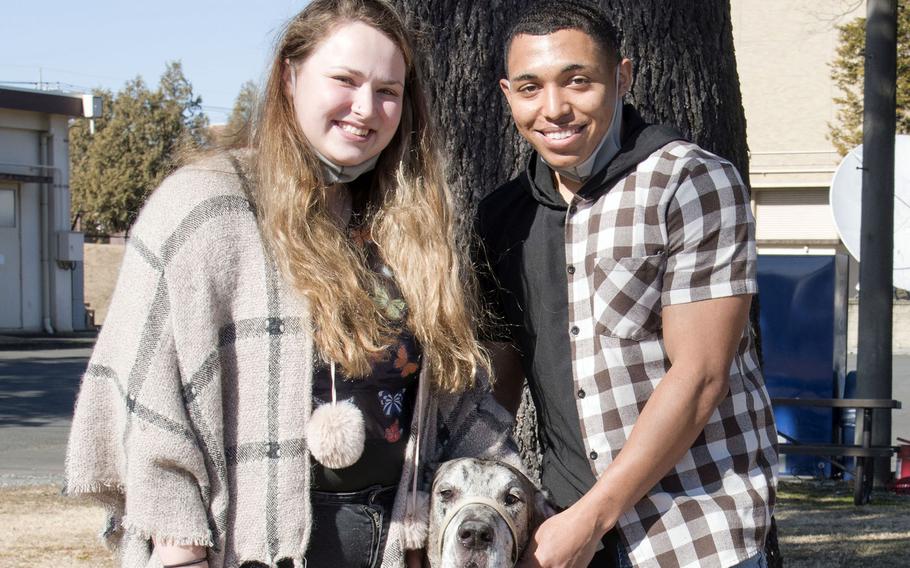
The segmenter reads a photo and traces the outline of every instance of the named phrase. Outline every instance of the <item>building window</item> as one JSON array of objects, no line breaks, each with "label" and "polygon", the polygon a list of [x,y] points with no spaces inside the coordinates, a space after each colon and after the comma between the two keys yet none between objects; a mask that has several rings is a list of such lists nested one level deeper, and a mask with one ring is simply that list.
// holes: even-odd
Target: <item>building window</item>
[{"label": "building window", "polygon": [[16,213],[16,190],[9,188],[0,188],[0,228],[15,228],[17,216]]}]

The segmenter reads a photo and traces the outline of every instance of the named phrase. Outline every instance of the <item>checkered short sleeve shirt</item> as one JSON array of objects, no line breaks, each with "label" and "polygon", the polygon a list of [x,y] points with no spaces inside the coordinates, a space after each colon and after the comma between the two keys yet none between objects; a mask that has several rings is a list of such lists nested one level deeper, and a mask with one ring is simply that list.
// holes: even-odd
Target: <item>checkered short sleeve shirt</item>
[{"label": "checkered short sleeve shirt", "polygon": [[[622,449],[640,413],[671,365],[662,341],[661,316],[662,306],[746,294],[756,294],[754,224],[747,191],[733,165],[690,143],[675,140],[656,151],[607,191],[587,199],[576,195],[568,210],[565,230],[568,282],[570,339],[576,399],[584,445],[598,478]],[[730,368],[730,390],[697,440],[682,459],[640,503],[620,519],[619,528],[635,565],[649,567],[687,566],[731,566],[761,551],[770,521],[776,481],[776,433],[768,394],[759,368],[751,333],[746,329]]]}]

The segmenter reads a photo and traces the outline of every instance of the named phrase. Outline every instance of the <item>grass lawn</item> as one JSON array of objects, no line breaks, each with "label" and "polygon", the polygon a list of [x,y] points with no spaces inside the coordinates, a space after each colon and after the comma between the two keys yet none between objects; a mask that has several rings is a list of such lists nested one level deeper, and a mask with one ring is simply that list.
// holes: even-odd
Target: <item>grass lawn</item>
[{"label": "grass lawn", "polygon": [[822,481],[795,481],[787,480],[780,483],[776,516],[779,527],[780,547],[786,568],[826,568],[841,567],[907,568],[910,564],[910,496],[876,491],[869,506],[857,507],[853,505],[852,485],[844,482]]}]

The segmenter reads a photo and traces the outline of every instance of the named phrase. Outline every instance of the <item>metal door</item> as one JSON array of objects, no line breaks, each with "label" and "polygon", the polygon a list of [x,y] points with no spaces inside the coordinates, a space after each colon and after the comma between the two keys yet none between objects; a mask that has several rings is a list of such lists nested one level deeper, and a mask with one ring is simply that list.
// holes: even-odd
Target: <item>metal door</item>
[{"label": "metal door", "polygon": [[21,293],[21,220],[19,187],[9,184],[0,184],[0,329],[18,329],[22,328]]}]

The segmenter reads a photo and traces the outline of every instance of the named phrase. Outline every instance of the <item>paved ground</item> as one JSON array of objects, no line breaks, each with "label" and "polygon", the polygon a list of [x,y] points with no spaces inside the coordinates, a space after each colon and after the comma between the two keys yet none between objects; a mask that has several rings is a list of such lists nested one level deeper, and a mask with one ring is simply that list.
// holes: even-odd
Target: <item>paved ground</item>
[{"label": "paved ground", "polygon": [[63,463],[73,407],[81,376],[85,368],[93,342],[91,335],[68,338],[18,338],[0,337],[0,457],[0,486],[62,483]]}]

